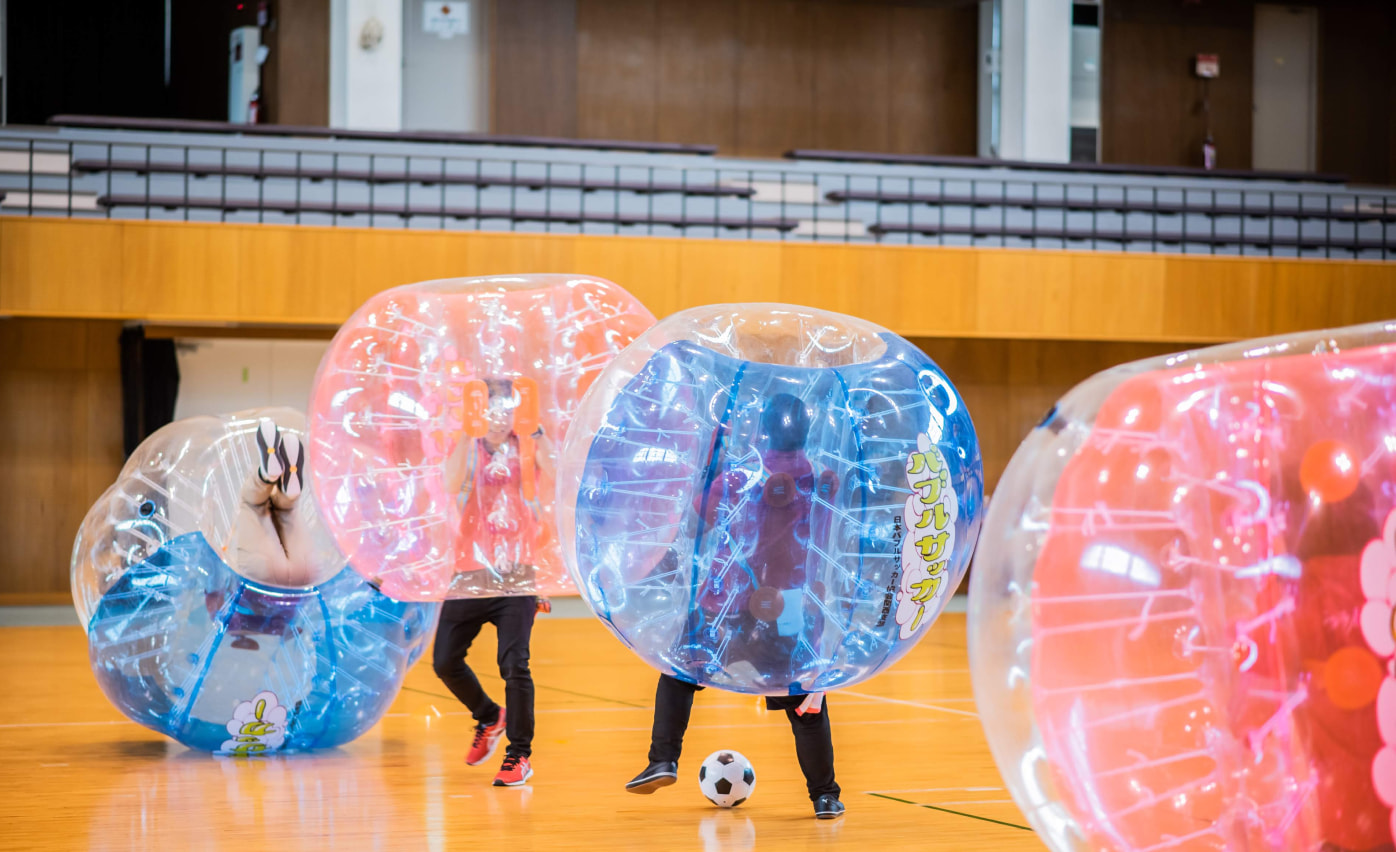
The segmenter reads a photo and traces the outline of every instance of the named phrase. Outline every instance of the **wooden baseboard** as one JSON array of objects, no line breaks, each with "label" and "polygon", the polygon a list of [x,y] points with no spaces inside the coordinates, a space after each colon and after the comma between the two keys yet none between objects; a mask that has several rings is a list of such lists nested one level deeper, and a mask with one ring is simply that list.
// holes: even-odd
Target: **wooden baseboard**
[{"label": "wooden baseboard", "polygon": [[0,593],[0,606],[37,606],[72,605],[73,601],[71,594],[67,592],[38,592],[34,593]]}]

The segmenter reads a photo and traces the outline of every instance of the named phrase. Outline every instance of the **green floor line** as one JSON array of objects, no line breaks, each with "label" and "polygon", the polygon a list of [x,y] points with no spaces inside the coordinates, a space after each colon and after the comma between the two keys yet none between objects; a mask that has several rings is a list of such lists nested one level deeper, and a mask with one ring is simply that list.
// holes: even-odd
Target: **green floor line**
[{"label": "green floor line", "polygon": [[987,822],[1030,832],[1034,830],[1029,827],[1013,823],[933,805],[914,802],[879,793],[867,793],[867,795],[910,805]]}]

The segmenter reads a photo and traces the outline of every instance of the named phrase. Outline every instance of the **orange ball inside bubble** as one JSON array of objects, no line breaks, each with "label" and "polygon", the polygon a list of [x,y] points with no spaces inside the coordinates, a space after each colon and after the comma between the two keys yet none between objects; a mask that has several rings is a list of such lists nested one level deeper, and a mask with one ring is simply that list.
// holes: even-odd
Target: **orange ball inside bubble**
[{"label": "orange ball inside bubble", "polygon": [[1360,465],[1346,446],[1336,440],[1321,440],[1311,445],[1303,455],[1299,472],[1301,483],[1308,494],[1325,502],[1336,502],[1346,499],[1356,490],[1361,478]]}]

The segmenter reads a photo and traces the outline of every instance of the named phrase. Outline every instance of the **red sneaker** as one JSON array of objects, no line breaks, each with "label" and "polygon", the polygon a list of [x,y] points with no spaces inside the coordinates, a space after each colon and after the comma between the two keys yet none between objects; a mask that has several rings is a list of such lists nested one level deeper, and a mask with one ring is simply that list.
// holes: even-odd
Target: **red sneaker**
[{"label": "red sneaker", "polygon": [[506,708],[501,707],[497,721],[493,724],[488,726],[481,724],[476,725],[474,739],[465,759],[466,764],[472,766],[481,764],[490,759],[496,751],[501,738],[505,731]]},{"label": "red sneaker", "polygon": [[507,755],[504,760],[501,769],[493,781],[493,786],[503,786],[512,787],[524,785],[534,775],[529,758],[511,755]]}]

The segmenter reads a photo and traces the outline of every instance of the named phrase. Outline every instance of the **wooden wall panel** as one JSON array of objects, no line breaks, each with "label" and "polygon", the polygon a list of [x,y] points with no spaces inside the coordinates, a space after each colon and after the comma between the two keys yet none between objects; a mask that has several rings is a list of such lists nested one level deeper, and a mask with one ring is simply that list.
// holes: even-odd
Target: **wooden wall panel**
[{"label": "wooden wall panel", "polygon": [[903,328],[910,334],[933,336],[973,335],[977,327],[981,289],[980,252],[969,249],[949,249],[931,253],[903,247],[896,251],[901,261],[896,270],[899,283],[894,285],[892,280],[877,281],[865,298],[876,312],[869,315],[888,328]]},{"label": "wooden wall panel", "polygon": [[737,76],[740,51],[737,35],[739,0],[711,0],[707,2],[657,2],[658,37],[656,123],[655,140],[660,141],[717,145],[725,153],[737,153]]},{"label": "wooden wall panel", "polygon": [[351,311],[374,294],[388,288],[423,281],[465,275],[471,259],[470,242],[452,238],[450,234],[394,232],[363,230],[353,234],[352,250],[337,261],[343,266],[351,298]]},{"label": "wooden wall panel", "polygon": [[1396,318],[1396,264],[1388,263],[1001,249],[980,249],[483,232],[453,233],[398,230],[130,221],[97,223],[0,217],[0,312],[22,316],[109,317],[160,321],[334,326],[374,292],[396,285],[441,277],[549,272],[605,275],[636,291],[659,316],[690,306],[721,301],[788,301],[864,316],[908,336],[1188,342],[1214,342]]},{"label": "wooden wall panel", "polygon": [[1396,5],[1389,2],[1339,0],[1320,6],[1318,161],[1320,170],[1351,176],[1355,181],[1385,184],[1396,182]]},{"label": "wooden wall panel", "polygon": [[578,136],[577,83],[577,12],[575,0],[495,0],[491,14],[491,59],[492,73],[491,128],[494,133],[571,137]]},{"label": "wooden wall panel", "polygon": [[659,36],[656,0],[577,0],[577,122],[579,135],[584,138],[653,140],[657,137],[658,67]]},{"label": "wooden wall panel", "polygon": [[120,285],[123,313],[158,318],[170,317],[215,321],[240,314],[241,253],[239,243],[240,229],[214,224],[201,224],[178,228],[123,228]]},{"label": "wooden wall panel", "polygon": [[8,313],[43,313],[73,316],[122,316],[122,290],[120,285],[112,286],[111,272],[122,265],[122,225],[108,221],[54,220],[10,218],[5,220],[0,258],[0,311]]},{"label": "wooden wall panel", "polygon": [[[974,154],[976,121],[977,13],[971,5],[948,8],[883,0],[526,0],[520,4],[496,2],[494,107],[495,131],[716,144],[729,155],[777,156],[796,146],[948,154]],[[541,67],[524,66],[542,53]],[[562,79],[566,62],[573,62],[567,81]],[[570,35],[573,41],[570,57],[564,44]]]},{"label": "wooden wall panel", "polygon": [[888,150],[898,153],[930,153],[969,156],[977,155],[977,132],[978,6],[970,4],[951,8],[894,6],[890,10],[888,113]]},{"label": "wooden wall panel", "polygon": [[1248,2],[1181,4],[1172,0],[1121,0],[1104,4],[1101,80],[1102,160],[1113,163],[1202,167],[1206,122],[1203,107],[1204,84],[1192,74],[1192,58],[1199,53],[1217,53],[1221,56],[1222,75],[1210,83],[1211,123],[1218,150],[1218,167],[1248,169],[1251,162],[1253,4]]},{"label": "wooden wall panel", "polygon": [[665,316],[678,310],[681,240],[642,238],[643,237],[604,240],[578,239],[574,241],[572,271],[582,274],[598,276],[616,282],[624,282],[623,286],[658,316]]},{"label": "wooden wall panel", "polygon": [[[889,51],[891,40],[892,8],[884,5],[810,4],[813,80],[812,131],[808,146],[823,149],[885,151],[890,149],[891,106],[889,93],[897,84],[892,78]],[[802,143],[792,138],[786,148],[800,147]]]},{"label": "wooden wall panel", "polygon": [[741,0],[737,33],[742,46],[739,62],[737,102],[737,152],[745,155],[777,156],[804,140],[813,139],[816,104],[814,85],[815,59],[810,50],[813,29],[809,11],[814,5],[792,0]]},{"label": "wooden wall panel", "polygon": [[964,398],[976,428],[985,465],[986,490],[992,492],[1014,451],[1055,402],[1072,387],[1097,372],[1122,363],[1171,353],[1185,347],[1169,343],[1112,343],[1072,341],[919,338],[914,340],[947,374]]},{"label": "wooden wall panel", "polygon": [[[347,315],[362,301],[355,298],[353,271],[346,261],[354,256],[356,234],[339,230],[318,228],[303,235],[286,230],[240,229],[237,235],[237,267],[241,284],[236,288],[240,315],[263,318],[255,321],[297,321],[315,317]],[[406,258],[415,259],[417,254],[403,253]]]},{"label": "wooden wall panel", "polygon": [[549,273],[569,273],[577,271],[574,260],[576,242],[581,238],[564,235],[521,235],[500,233],[475,235],[483,239],[472,239],[469,246],[467,265],[456,274],[469,276],[517,274],[526,272]]},{"label": "wooden wall panel", "polygon": [[7,543],[0,555],[0,603],[61,603],[67,601],[69,556],[79,525],[89,507],[116,476],[123,462],[118,340],[121,326],[120,322],[65,319],[0,319],[0,468],[12,486],[0,492],[0,535]]},{"label": "wooden wall panel", "polygon": [[1180,335],[1188,339],[1219,340],[1228,338],[1241,339],[1266,336],[1274,329],[1273,310],[1273,274],[1277,264],[1248,262],[1231,259],[1192,259],[1176,257],[1167,259],[1162,332],[1162,339],[1177,339]]},{"label": "wooden wall panel", "polygon": [[1001,335],[1016,337],[1052,337],[1052,330],[1069,327],[1071,312],[1070,294],[1071,257],[1064,253],[1038,258],[1028,252],[982,253],[978,266],[979,277],[977,299],[976,328],[995,328]]},{"label": "wooden wall panel", "polygon": [[[1068,324],[1073,336],[1094,336],[1102,329],[1113,329],[1119,336],[1139,339],[1156,338],[1162,336],[1162,321],[1167,285],[1167,259],[1159,256],[1129,257],[1104,253],[1079,253],[1071,256],[1071,292]],[[1122,293],[1128,294],[1128,298],[1119,298]]]},{"label": "wooden wall panel", "polygon": [[871,252],[847,245],[810,246],[799,251],[784,251],[779,298],[786,303],[813,305],[861,317],[912,336],[955,336],[974,333],[977,326],[980,286],[978,273],[979,253],[955,249],[931,252],[900,248]]},{"label": "wooden wall panel", "polygon": [[270,123],[316,126],[329,125],[330,0],[279,0],[273,9],[277,25],[262,32],[269,43],[270,54],[263,68],[263,85],[269,94],[267,119]]},{"label": "wooden wall panel", "polygon": [[680,310],[707,304],[742,302],[777,302],[781,300],[782,246],[777,243],[751,242],[743,245],[735,241],[713,241],[679,240],[679,260],[678,289],[674,305]]}]

